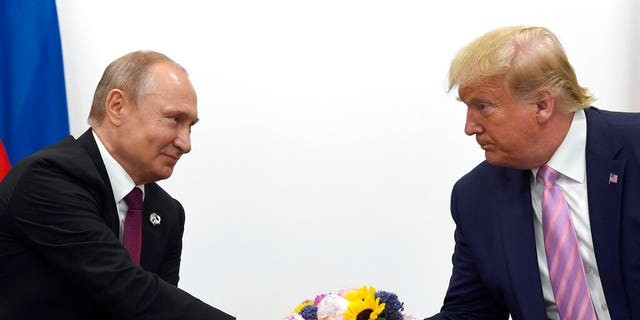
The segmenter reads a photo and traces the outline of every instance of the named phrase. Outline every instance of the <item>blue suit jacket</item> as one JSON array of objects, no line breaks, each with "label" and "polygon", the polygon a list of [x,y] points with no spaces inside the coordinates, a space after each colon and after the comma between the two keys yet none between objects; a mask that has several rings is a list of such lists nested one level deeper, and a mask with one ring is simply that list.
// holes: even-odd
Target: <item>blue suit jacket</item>
[{"label": "blue suit jacket", "polygon": [[[513,319],[546,319],[546,315],[536,254],[530,187],[530,171],[492,166],[485,161],[459,180],[453,188],[451,203],[452,216],[456,224],[452,276],[441,312],[429,319],[507,319],[510,314]],[[586,162],[589,212],[594,248],[604,292],[612,319],[640,319],[640,114],[601,111],[593,107],[585,110],[587,123]],[[609,183],[610,173],[618,175],[617,183]]]}]

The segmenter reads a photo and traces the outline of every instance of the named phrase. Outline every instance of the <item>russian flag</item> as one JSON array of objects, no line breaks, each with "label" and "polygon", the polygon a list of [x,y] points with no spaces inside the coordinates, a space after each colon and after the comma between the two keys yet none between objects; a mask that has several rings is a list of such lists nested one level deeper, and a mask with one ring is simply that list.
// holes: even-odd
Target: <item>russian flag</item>
[{"label": "russian flag", "polygon": [[9,170],[10,169],[10,165],[9,160],[2,142],[0,139],[0,182]]},{"label": "russian flag", "polygon": [[0,5],[0,86],[0,181],[4,176],[10,165],[14,164],[24,157],[59,140],[69,134],[69,127],[64,76],[62,53],[55,0],[1,0]]}]

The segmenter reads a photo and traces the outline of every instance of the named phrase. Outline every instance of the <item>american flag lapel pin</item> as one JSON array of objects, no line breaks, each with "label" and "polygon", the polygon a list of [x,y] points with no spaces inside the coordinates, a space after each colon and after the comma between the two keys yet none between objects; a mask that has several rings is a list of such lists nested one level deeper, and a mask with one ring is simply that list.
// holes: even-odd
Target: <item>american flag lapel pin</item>
[{"label": "american flag lapel pin", "polygon": [[616,184],[618,181],[618,175],[613,173],[610,173],[608,182],[610,183],[608,184]]}]

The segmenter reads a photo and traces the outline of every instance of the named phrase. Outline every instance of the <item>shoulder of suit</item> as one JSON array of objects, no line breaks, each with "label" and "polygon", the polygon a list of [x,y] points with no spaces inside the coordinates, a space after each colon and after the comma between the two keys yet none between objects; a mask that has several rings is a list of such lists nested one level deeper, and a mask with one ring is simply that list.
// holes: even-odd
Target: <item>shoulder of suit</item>
[{"label": "shoulder of suit", "polygon": [[479,187],[488,188],[499,186],[508,181],[515,179],[524,179],[528,178],[529,170],[524,170],[514,169],[496,166],[490,164],[485,160],[459,179],[456,183],[456,188],[465,187],[475,189]]},{"label": "shoulder of suit", "polygon": [[93,161],[86,149],[79,145],[72,136],[68,136],[60,141],[37,152],[21,160],[16,166],[25,169],[40,167],[55,169],[59,170],[70,176],[82,179],[88,179],[99,178],[99,174]]},{"label": "shoulder of suit", "polygon": [[601,119],[611,126],[618,127],[624,127],[637,128],[640,124],[640,113],[636,112],[630,112],[612,111],[600,109],[594,107],[590,107],[584,110],[587,117],[587,122],[595,120],[595,118]]},{"label": "shoulder of suit", "polygon": [[615,143],[619,142],[622,146],[638,148],[638,138],[640,135],[640,113],[634,112],[607,111],[591,107],[584,110],[587,117],[587,130],[593,130],[594,134],[607,136]]}]

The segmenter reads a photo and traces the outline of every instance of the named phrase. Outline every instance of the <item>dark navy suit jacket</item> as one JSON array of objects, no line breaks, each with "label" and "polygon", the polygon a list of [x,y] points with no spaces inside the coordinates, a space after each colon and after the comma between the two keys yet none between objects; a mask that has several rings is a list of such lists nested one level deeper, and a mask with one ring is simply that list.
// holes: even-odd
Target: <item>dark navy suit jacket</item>
[{"label": "dark navy suit jacket", "polygon": [[[93,135],[89,130],[76,140],[70,137],[23,160],[14,167],[0,184],[0,319],[63,319],[67,320],[134,319],[204,319],[230,320],[234,318],[200,301],[177,287],[184,222],[184,211],[181,205],[154,183],[145,185],[141,263],[136,266],[118,239],[119,223],[117,211],[110,183]],[[153,211],[161,216],[161,224],[154,227],[148,219]]]},{"label": "dark navy suit jacket", "polygon": [[[513,319],[546,319],[546,315],[536,254],[530,187],[531,170],[518,170],[492,166],[485,161],[459,180],[453,188],[451,203],[452,216],[456,224],[452,276],[441,312],[429,319],[507,319],[510,314]],[[605,295],[612,320],[640,319],[640,114],[609,112],[591,107],[585,110],[587,123],[586,162],[589,213],[595,254]],[[617,183],[609,183],[610,173],[618,176]]]}]

